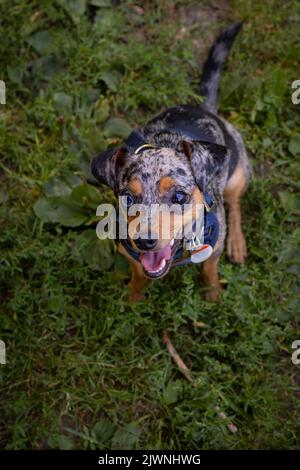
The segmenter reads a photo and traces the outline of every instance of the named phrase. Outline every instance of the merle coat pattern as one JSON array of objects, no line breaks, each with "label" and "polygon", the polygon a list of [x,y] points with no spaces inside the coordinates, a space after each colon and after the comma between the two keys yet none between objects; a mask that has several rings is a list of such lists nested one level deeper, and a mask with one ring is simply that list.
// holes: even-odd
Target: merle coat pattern
[{"label": "merle coat pattern", "polygon": [[[218,88],[221,71],[234,39],[241,27],[240,23],[228,28],[221,33],[211,49],[204,67],[200,90],[205,102],[198,106],[180,105],[168,109],[147,123],[142,131],[146,141],[156,147],[146,149],[137,155],[122,147],[108,150],[105,154],[95,158],[92,163],[92,172],[99,181],[111,187],[117,196],[130,190],[136,202],[145,204],[169,202],[176,189],[182,189],[192,201],[206,190],[211,194],[216,204],[215,210],[219,225],[219,237],[213,253],[209,259],[203,263],[202,269],[203,279],[207,289],[206,297],[210,300],[217,300],[220,290],[217,268],[217,262],[223,250],[226,230],[224,200],[228,207],[228,228],[227,249],[230,259],[237,263],[243,263],[246,256],[246,246],[241,224],[240,198],[246,188],[249,178],[249,164],[242,137],[234,127],[217,114],[217,100]],[[130,284],[133,300],[138,300],[142,298],[141,290],[150,274],[120,246],[120,251],[128,257],[132,265],[132,278]],[[162,250],[166,243],[160,239],[153,251]],[[172,266],[172,259],[160,277],[166,274]],[[140,249],[133,243],[136,251]]]}]

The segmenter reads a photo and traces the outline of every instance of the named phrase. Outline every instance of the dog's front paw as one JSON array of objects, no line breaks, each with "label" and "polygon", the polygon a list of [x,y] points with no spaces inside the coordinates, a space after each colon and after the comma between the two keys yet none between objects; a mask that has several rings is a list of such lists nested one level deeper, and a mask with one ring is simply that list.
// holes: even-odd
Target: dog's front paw
[{"label": "dog's front paw", "polygon": [[229,234],[227,241],[227,250],[228,256],[231,262],[239,264],[243,264],[245,261],[247,254],[246,242],[243,233],[241,232],[242,233],[231,235]]},{"label": "dog's front paw", "polygon": [[220,287],[215,286],[207,288],[207,289],[205,293],[205,300],[209,302],[217,302],[220,298],[222,289],[221,288],[221,287]]},{"label": "dog's front paw", "polygon": [[130,303],[134,303],[139,302],[145,300],[145,295],[143,293],[139,292],[133,292],[129,295],[128,300]]}]

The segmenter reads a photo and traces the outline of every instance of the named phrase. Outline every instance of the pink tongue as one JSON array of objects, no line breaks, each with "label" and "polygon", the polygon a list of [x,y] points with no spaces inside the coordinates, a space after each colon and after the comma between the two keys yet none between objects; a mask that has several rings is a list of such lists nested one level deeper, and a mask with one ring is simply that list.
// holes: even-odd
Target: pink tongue
[{"label": "pink tongue", "polygon": [[159,269],[160,264],[163,259],[168,260],[171,258],[171,249],[170,245],[167,245],[166,247],[161,250],[157,252],[142,253],[140,258],[143,266],[147,271],[155,271]]}]

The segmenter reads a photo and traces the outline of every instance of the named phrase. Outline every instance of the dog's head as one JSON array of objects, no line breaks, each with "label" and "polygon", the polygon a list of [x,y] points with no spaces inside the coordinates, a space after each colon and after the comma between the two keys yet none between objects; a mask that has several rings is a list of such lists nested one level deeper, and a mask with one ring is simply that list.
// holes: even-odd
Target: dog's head
[{"label": "dog's head", "polygon": [[[151,278],[159,278],[165,275],[168,271],[178,247],[181,242],[183,225],[190,224],[197,216],[195,211],[196,205],[203,203],[203,193],[211,180],[218,178],[222,172],[227,154],[227,149],[217,144],[182,140],[181,138],[174,139],[174,135],[165,135],[153,140],[153,147],[145,146],[138,150],[125,146],[109,150],[94,159],[92,163],[92,172],[98,180],[112,188],[116,196],[123,196],[122,201],[129,209],[134,205],[142,208],[133,215],[129,215],[129,236],[134,249],[140,253],[140,259],[146,275]],[[151,210],[151,222],[147,211],[147,225],[141,223],[141,216],[145,222],[145,214],[140,214],[141,210],[152,207],[156,209],[155,213]],[[169,220],[165,224],[166,212]],[[182,211],[184,206],[187,210]]]}]

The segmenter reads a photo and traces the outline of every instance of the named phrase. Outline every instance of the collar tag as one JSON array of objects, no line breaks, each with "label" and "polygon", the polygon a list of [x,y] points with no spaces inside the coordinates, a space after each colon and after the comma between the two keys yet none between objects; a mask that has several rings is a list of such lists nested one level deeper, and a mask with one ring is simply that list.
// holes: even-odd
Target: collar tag
[{"label": "collar tag", "polygon": [[184,240],[184,249],[190,251],[198,250],[199,249],[203,246],[204,232],[204,227],[202,227],[200,234],[197,235],[196,232],[192,232],[191,238],[187,239],[186,237]]},{"label": "collar tag", "polygon": [[191,262],[196,264],[200,263],[204,261],[210,257],[213,251],[213,249],[211,245],[202,245],[202,247],[200,249],[196,250],[191,253]]},{"label": "collar tag", "polygon": [[191,238],[184,240],[184,249],[190,251],[190,261],[195,264],[201,263],[210,257],[213,251],[213,247],[209,244],[203,243],[204,228],[203,226],[199,236],[193,231]]}]

